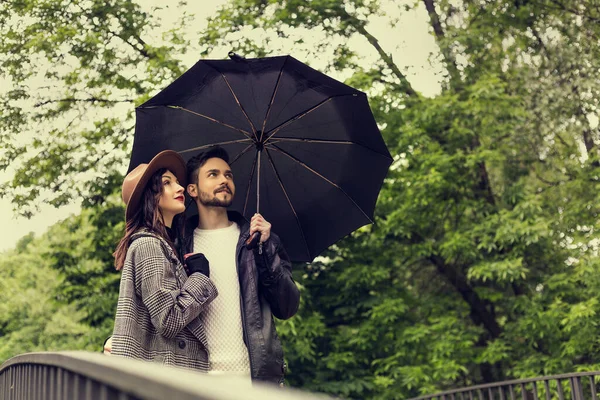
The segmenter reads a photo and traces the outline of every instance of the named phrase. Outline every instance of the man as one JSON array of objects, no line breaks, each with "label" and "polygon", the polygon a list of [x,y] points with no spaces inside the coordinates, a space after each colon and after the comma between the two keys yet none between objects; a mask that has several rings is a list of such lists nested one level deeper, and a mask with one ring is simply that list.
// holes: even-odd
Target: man
[{"label": "man", "polygon": [[[287,320],[297,312],[299,304],[299,292],[291,275],[291,262],[277,235],[271,232],[271,225],[259,214],[255,214],[249,223],[238,213],[226,211],[235,196],[234,176],[228,163],[228,155],[222,148],[216,147],[195,157],[187,162],[188,181],[187,192],[198,207],[198,217],[188,220],[184,234],[182,254],[202,253],[208,261],[208,275],[218,289],[218,295],[200,316],[206,335],[206,342],[211,368],[209,373],[247,376],[254,380],[273,382],[282,385],[285,371],[282,348],[276,332],[272,316]],[[247,249],[246,242],[257,231],[260,235],[261,249]]]}]

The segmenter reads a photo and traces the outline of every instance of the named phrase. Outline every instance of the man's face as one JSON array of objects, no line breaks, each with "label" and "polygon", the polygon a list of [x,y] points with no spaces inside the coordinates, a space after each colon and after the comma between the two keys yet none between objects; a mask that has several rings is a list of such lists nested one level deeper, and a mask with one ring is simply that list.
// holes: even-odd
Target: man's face
[{"label": "man's face", "polygon": [[207,207],[227,207],[231,205],[235,192],[235,186],[233,178],[233,174],[228,163],[217,157],[208,159],[204,165],[198,170],[198,180],[195,185],[193,184],[188,185],[188,194],[194,198],[197,198],[201,204]]}]

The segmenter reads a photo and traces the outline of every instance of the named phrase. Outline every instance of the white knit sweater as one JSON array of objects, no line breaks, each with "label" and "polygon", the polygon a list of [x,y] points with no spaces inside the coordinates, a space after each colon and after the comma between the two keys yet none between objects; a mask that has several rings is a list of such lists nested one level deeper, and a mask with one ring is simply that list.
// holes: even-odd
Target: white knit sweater
[{"label": "white knit sweater", "polygon": [[208,230],[195,229],[193,252],[198,253],[203,253],[209,262],[210,278],[218,290],[218,296],[208,306],[201,316],[204,324],[207,338],[211,369],[209,373],[219,374],[223,373],[250,376],[250,369],[248,351],[243,339],[243,334],[238,273],[236,267],[235,252],[240,233],[240,229],[235,222],[229,227],[220,229]]}]

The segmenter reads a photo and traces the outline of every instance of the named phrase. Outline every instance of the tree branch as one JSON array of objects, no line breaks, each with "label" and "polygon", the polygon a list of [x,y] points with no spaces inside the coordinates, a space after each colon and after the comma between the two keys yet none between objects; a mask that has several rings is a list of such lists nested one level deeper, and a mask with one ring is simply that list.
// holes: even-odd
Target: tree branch
[{"label": "tree branch", "polygon": [[[479,171],[480,178],[477,184],[478,189],[482,192],[485,199],[490,205],[494,206],[496,205],[495,200],[493,193],[489,176],[485,162],[482,161],[478,163]],[[472,145],[471,147],[473,150],[477,148],[481,145],[477,136],[475,136],[472,141]]]},{"label": "tree branch", "polygon": [[576,9],[569,8],[564,4],[557,0],[551,0],[551,2],[559,8],[548,7],[545,3],[535,2],[534,3],[539,6],[550,10],[560,11],[567,12],[586,19],[592,22],[600,22],[600,18],[592,17],[591,15],[587,15],[583,13]]},{"label": "tree branch", "polygon": [[596,147],[592,137],[592,132],[588,122],[586,114],[581,105],[581,95],[579,89],[577,85],[572,85],[572,91],[573,93],[579,101],[576,110],[576,114],[583,127],[582,131],[583,139],[587,153],[590,154]]},{"label": "tree branch", "polygon": [[[149,54],[145,48],[147,44],[139,36],[132,33],[131,36],[135,38],[142,47],[141,49],[133,43],[131,43],[128,39],[117,33],[108,28],[106,31],[114,37],[116,37],[120,39],[131,47],[141,55],[149,59],[153,58],[153,56]],[[102,31],[102,27],[98,26],[94,21],[93,18],[88,15],[88,11],[81,6],[82,5],[77,4],[77,6],[82,12],[86,17],[89,23],[94,27],[96,31]]]},{"label": "tree branch", "polygon": [[[366,30],[362,24],[356,24],[356,28],[358,32],[366,38],[369,42],[377,51],[382,59],[385,63],[392,71],[396,77],[400,80],[403,90],[407,95],[411,96],[418,97],[417,93],[412,87],[405,76],[394,62],[391,56],[385,52],[381,46],[376,38]],[[348,15],[349,18],[353,18],[352,16]]]},{"label": "tree branch", "polygon": [[49,104],[53,103],[68,102],[79,102],[102,103],[132,103],[135,101],[132,99],[118,100],[104,99],[93,97],[85,98],[81,99],[75,98],[53,99],[40,102],[36,103],[33,107],[40,107]]},{"label": "tree branch", "polygon": [[466,277],[461,273],[457,267],[446,263],[444,259],[435,255],[428,257],[431,263],[435,265],[440,274],[446,277],[447,281],[457,290],[470,307],[470,316],[473,322],[478,325],[482,325],[494,339],[499,337],[502,333],[502,329],[492,314],[487,308],[485,303],[477,294],[467,281]]},{"label": "tree branch", "polygon": [[456,85],[461,84],[461,78],[456,63],[455,59],[450,50],[443,42],[445,38],[445,34],[441,25],[439,17],[435,9],[434,0],[423,0],[424,3],[430,18],[430,23],[434,31],[437,42],[440,49],[445,60],[451,80]]},{"label": "tree branch", "polygon": [[[577,84],[573,84],[571,90],[578,101],[575,113],[582,125],[583,126],[582,133],[584,144],[588,155],[597,148],[597,147],[592,137],[592,131],[587,120],[587,117],[582,105],[581,95]],[[533,29],[533,33],[542,49],[542,52],[549,61],[550,58],[549,52],[543,40],[537,30]],[[564,11],[570,11],[577,15],[582,16],[575,11],[569,10],[563,5],[556,0],[552,0],[553,4],[561,5]],[[555,132],[556,137],[566,146],[567,145],[563,138]],[[599,162],[595,161],[591,164],[595,167],[600,166]],[[566,78],[562,80],[565,85],[570,83]],[[560,64],[557,69],[562,72]]]},{"label": "tree branch", "polygon": [[153,56],[149,54],[145,47],[147,47],[145,43],[140,37],[132,35],[142,46],[142,48],[140,48],[122,36],[109,30],[110,34],[111,33],[122,40],[129,45],[143,56],[149,59],[155,58]]},{"label": "tree branch", "polygon": [[568,180],[551,181],[544,178],[534,169],[533,168],[533,172],[536,178],[543,183],[547,185],[552,187],[557,186],[561,184],[570,181]]}]

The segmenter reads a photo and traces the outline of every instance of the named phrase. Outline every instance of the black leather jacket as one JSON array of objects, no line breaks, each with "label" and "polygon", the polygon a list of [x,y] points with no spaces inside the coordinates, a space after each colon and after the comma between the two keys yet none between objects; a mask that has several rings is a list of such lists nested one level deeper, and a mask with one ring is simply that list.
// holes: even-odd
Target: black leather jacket
[{"label": "black leather jacket", "polygon": [[[277,235],[271,233],[270,238],[263,245],[262,255],[256,250],[246,250],[245,242],[249,236],[249,222],[238,212],[228,212],[229,219],[240,225],[240,236],[236,249],[236,258],[240,287],[240,297],[244,338],[249,354],[252,380],[266,381],[279,384],[283,383],[285,368],[282,347],[274,325],[273,316],[282,319],[288,319],[295,315],[299,306],[299,291],[291,275],[291,262]],[[180,251],[180,255],[193,252],[193,231],[197,225],[197,217],[187,220]]]}]

